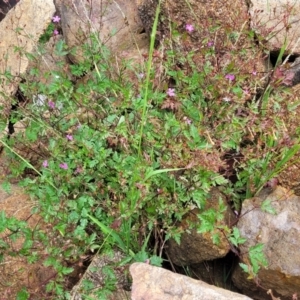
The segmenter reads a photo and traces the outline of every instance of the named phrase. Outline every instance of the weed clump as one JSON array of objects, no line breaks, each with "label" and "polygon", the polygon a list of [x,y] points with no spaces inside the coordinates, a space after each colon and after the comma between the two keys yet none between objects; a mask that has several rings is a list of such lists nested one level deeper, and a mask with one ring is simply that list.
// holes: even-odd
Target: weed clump
[{"label": "weed clump", "polygon": [[[80,63],[67,67],[64,60],[56,62],[60,69],[43,74],[47,79],[46,84],[36,81],[23,81],[20,85],[20,92],[29,101],[11,115],[11,121],[16,126],[21,123],[26,124],[24,129],[0,140],[10,161],[10,173],[7,179],[18,178],[22,185],[35,201],[34,209],[52,229],[46,236],[40,228],[34,229],[39,233],[34,238],[42,242],[47,253],[45,264],[54,268],[57,276],[47,282],[46,291],[60,297],[69,295],[63,285],[64,277],[73,271],[68,266],[89,251],[103,252],[118,248],[124,253],[124,264],[134,261],[149,261],[155,265],[161,265],[163,260],[162,252],[166,241],[171,238],[179,242],[182,229],[176,225],[188,211],[196,207],[200,210],[198,230],[202,232],[213,231],[216,221],[222,218],[221,212],[205,211],[207,195],[215,185],[232,200],[230,204],[235,211],[239,211],[242,200],[255,194],[270,180],[277,175],[299,148],[297,140],[291,149],[283,142],[286,137],[280,117],[287,112],[286,104],[276,97],[270,97],[273,87],[268,85],[260,97],[256,99],[257,85],[261,85],[255,65],[260,54],[254,47],[246,54],[237,45],[241,35],[246,39],[247,35],[243,32],[229,32],[223,46],[215,42],[216,27],[208,27],[207,35],[196,52],[190,47],[193,36],[199,29],[196,24],[186,23],[183,31],[172,27],[172,33],[161,47],[154,49],[159,13],[158,9],[155,14],[149,56],[145,58],[145,66],[131,66],[135,77],[125,75],[130,64],[124,61],[124,68],[113,68],[109,52],[99,40],[97,35],[92,35],[89,43],[82,46],[85,59]],[[244,242],[237,229],[222,228],[228,235],[228,239],[235,247]],[[58,57],[64,57],[72,51],[60,39],[56,44],[55,52]],[[234,59],[238,56],[247,58],[248,73]],[[261,256],[252,257],[255,262],[255,274],[265,262]],[[20,227],[18,234],[24,234],[26,248],[31,237]],[[181,46],[181,51],[171,46],[174,41]],[[24,177],[24,171],[31,169],[31,175]],[[108,283],[106,293],[110,292],[114,287]],[[30,70],[31,74],[37,75],[39,70]],[[222,54],[221,47],[226,48],[226,55]],[[107,275],[111,282],[115,282],[113,276]],[[65,69],[70,70],[71,76],[66,75]],[[26,251],[29,261],[33,256]],[[106,292],[103,286],[99,294]],[[154,245],[149,242],[156,238]],[[80,78],[76,84],[74,78]]]}]

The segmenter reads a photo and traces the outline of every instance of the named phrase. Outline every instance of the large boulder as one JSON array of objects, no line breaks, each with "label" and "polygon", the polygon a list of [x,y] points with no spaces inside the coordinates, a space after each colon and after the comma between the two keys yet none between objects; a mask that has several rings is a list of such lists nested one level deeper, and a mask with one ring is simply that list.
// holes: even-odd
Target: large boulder
[{"label": "large boulder", "polygon": [[[51,83],[54,79],[54,75],[49,76],[50,73],[59,72],[63,72],[66,77],[71,78],[71,74],[69,66],[69,62],[66,56],[59,56],[57,53],[56,48],[56,44],[63,41],[63,35],[55,35],[50,38],[44,45],[40,45],[39,49],[33,53],[34,59],[30,62],[28,67],[28,71],[26,75],[26,80],[29,82],[38,82],[46,85]],[[34,68],[38,72],[29,72]],[[58,75],[55,75],[57,79]]]},{"label": "large boulder", "polygon": [[0,105],[4,107],[1,115],[8,116],[11,108],[11,96],[16,92],[19,83],[21,79],[20,75],[25,73],[27,69],[29,61],[25,54],[34,50],[41,35],[48,26],[55,11],[55,7],[52,0],[47,0],[43,1],[37,0],[22,0],[16,4],[16,6],[8,12],[6,16],[0,23],[0,73],[3,74],[9,70],[14,79],[8,81],[6,77],[1,74],[0,93]]},{"label": "large boulder", "polygon": [[[90,299],[102,299],[103,295],[101,296],[97,295],[102,286],[104,286],[107,279],[107,274],[105,271],[105,267],[113,268],[116,276],[116,281],[115,288],[114,292],[109,295],[104,299],[111,300],[119,300],[130,299],[129,284],[127,275],[128,271],[128,266],[118,266],[124,258],[124,254],[118,251],[113,251],[109,254],[105,253],[98,253],[93,257],[92,261],[83,275],[80,281],[72,288],[71,295],[73,300],[79,300],[86,299],[87,296]],[[90,288],[87,292],[84,287],[86,282],[90,282],[90,286],[94,286],[96,288]]]},{"label": "large boulder", "polygon": [[0,0],[0,21],[3,20],[9,10],[13,8],[20,0]]},{"label": "large boulder", "polygon": [[[246,238],[246,242],[240,246],[243,261],[246,265],[249,262],[248,255],[250,247],[260,243],[264,244],[263,252],[268,262],[268,268],[261,268],[255,281],[247,279],[247,274],[241,271],[239,266],[235,271],[233,276],[234,284],[247,295],[254,298],[263,300],[267,298],[265,291],[271,289],[275,295],[279,295],[281,300],[288,299],[292,299],[292,295],[296,294],[300,295],[300,258],[299,254],[300,240],[300,198],[288,190],[278,186],[271,193],[267,190],[264,190],[259,197],[248,199],[244,201],[240,219],[237,226],[240,231],[242,237]],[[276,213],[275,215],[262,211],[261,206],[264,201],[269,201]]]},{"label": "large boulder", "polygon": [[144,299],[151,300],[191,300],[195,299],[212,300],[218,299],[219,300],[252,300],[249,297],[213,286],[198,280],[193,279],[183,275],[173,273],[167,270],[149,265],[145,263],[134,263],[130,268],[130,272],[132,276],[133,280],[131,299],[134,300],[140,300]]},{"label": "large boulder", "polygon": [[[184,229],[189,229],[189,230],[181,235],[180,244],[178,244],[175,240],[171,239],[167,245],[167,251],[171,261],[175,264],[181,266],[185,266],[200,263],[207,260],[211,260],[223,257],[230,251],[230,246],[228,240],[222,232],[217,229],[212,233],[209,232],[205,233],[198,233],[196,229],[200,222],[197,215],[201,212],[197,209],[195,209],[186,215],[180,225]],[[211,208],[217,211],[220,211],[219,202],[220,198],[224,203],[226,200],[223,194],[216,188],[214,188],[207,199],[207,204],[204,209],[209,209]],[[228,206],[223,220],[219,221],[215,226],[224,226],[229,225],[235,221],[235,217],[229,206]],[[215,244],[212,239],[212,234],[218,234],[220,238],[220,243]],[[191,230],[189,228],[192,226],[197,227]]]},{"label": "large boulder", "polygon": [[256,33],[264,39],[264,45],[270,50],[279,51],[286,42],[286,50],[295,53],[300,54],[300,42],[299,44],[300,34],[299,28],[300,22],[299,16],[300,10],[300,2],[297,0],[271,0],[267,1],[263,0],[248,0],[250,4],[249,12],[251,17],[251,27]]},{"label": "large boulder", "polygon": [[143,31],[142,25],[137,13],[137,7],[134,1],[112,1],[108,0],[102,1],[84,2],[80,0],[59,0],[55,2],[59,11],[60,11],[63,34],[69,47],[72,48],[77,48],[77,52],[70,56],[73,61],[78,62],[84,60],[84,54],[78,47],[90,41],[90,33],[96,33],[99,43],[106,45],[113,53],[118,53],[138,48],[143,48],[148,46],[148,41]]}]

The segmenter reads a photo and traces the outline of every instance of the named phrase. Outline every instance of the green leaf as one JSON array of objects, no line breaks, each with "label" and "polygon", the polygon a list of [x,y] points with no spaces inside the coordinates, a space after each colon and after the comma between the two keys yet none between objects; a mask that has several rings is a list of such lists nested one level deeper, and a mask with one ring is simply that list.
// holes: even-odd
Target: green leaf
[{"label": "green leaf", "polygon": [[0,233],[4,231],[7,228],[8,222],[6,215],[4,211],[1,211],[0,214]]},{"label": "green leaf", "polygon": [[74,270],[74,269],[70,267],[71,268],[63,267],[63,270],[62,268],[61,272],[63,275],[67,275],[73,272]]},{"label": "green leaf", "polygon": [[117,246],[121,249],[126,253],[127,252],[127,248],[125,244],[119,235],[112,229],[108,227],[103,223],[98,220],[92,216],[88,214],[87,215],[101,230],[105,235],[111,235],[117,244]]},{"label": "green leaf", "polygon": [[3,185],[1,185],[4,191],[9,194],[11,193],[11,185],[9,181],[5,180],[2,184]]},{"label": "green leaf", "polygon": [[146,181],[151,177],[158,174],[165,173],[169,172],[182,170],[186,168],[177,168],[171,169],[173,168],[167,168],[169,169],[165,169],[153,170],[151,169],[147,170],[147,171],[144,181]]},{"label": "green leaf", "polygon": [[300,144],[297,144],[290,148],[284,156],[281,161],[279,161],[276,165],[276,170],[278,170],[286,165],[286,164],[295,154],[299,152],[300,148]]},{"label": "green leaf", "polygon": [[252,268],[254,275],[258,275],[257,274],[261,266],[267,267],[268,263],[263,252],[263,250],[264,244],[259,243],[257,245],[250,247],[249,252],[249,256]]},{"label": "green leaf", "polygon": [[64,237],[66,228],[67,226],[67,224],[60,224],[60,223],[54,227],[57,231],[58,230],[62,237]]},{"label": "green leaf", "polygon": [[24,287],[22,290],[17,293],[17,295],[16,299],[19,300],[25,300],[29,299],[29,295],[30,296],[26,289]]},{"label": "green leaf", "polygon": [[215,245],[219,245],[220,243],[220,234],[219,233],[216,233],[212,234],[212,240]]},{"label": "green leaf", "polygon": [[275,215],[276,213],[276,209],[275,211],[274,207],[271,206],[271,200],[269,199],[267,199],[263,201],[261,205],[261,210],[269,213]]},{"label": "green leaf", "polygon": [[228,183],[228,180],[226,179],[222,176],[218,176],[214,178],[214,180],[217,185],[223,185]]},{"label": "green leaf", "polygon": [[145,262],[148,258],[148,254],[144,251],[139,251],[134,257],[134,261],[139,262]]},{"label": "green leaf", "polygon": [[241,237],[239,229],[236,227],[234,227],[231,235],[229,238],[229,240],[234,246],[238,247],[239,244],[242,244],[246,242],[246,238],[243,238]]},{"label": "green leaf", "polygon": [[163,259],[161,257],[157,256],[153,256],[151,257],[150,258],[150,264],[154,266],[161,267],[162,265]]},{"label": "green leaf", "polygon": [[244,272],[249,273],[249,269],[248,265],[247,265],[243,263],[239,263],[240,267],[242,268]]},{"label": "green leaf", "polygon": [[[0,118],[0,132],[2,137],[4,135],[2,134],[5,129],[6,129],[7,125],[7,120],[5,119]],[[1,113],[1,108],[0,111]]]},{"label": "green leaf", "polygon": [[55,55],[62,56],[64,56],[68,54],[68,51],[64,51],[65,45],[64,41],[63,40],[59,40],[56,44],[55,53]]},{"label": "green leaf", "polygon": [[98,164],[100,162],[97,160],[90,160],[92,161],[88,161],[90,162],[88,163],[90,168],[92,168]]},{"label": "green leaf", "polygon": [[37,140],[38,136],[38,135],[41,131],[41,128],[39,124],[35,122],[32,122],[29,127],[26,128],[25,133],[26,136],[30,142],[35,142]]}]

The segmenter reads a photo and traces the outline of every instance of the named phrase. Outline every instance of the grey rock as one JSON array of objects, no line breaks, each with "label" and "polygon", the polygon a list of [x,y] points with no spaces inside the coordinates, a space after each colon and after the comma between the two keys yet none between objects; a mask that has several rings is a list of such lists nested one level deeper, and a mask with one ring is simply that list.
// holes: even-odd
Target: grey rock
[{"label": "grey rock", "polygon": [[[0,23],[0,73],[3,74],[6,70],[10,70],[11,74],[16,78],[11,82],[7,82],[5,77],[1,75],[0,93],[1,91],[0,104],[5,108],[2,112],[3,115],[8,116],[10,111],[11,103],[11,97],[16,91],[21,80],[19,76],[26,72],[29,62],[25,54],[27,52],[32,52],[35,48],[40,36],[48,26],[55,11],[55,7],[52,0],[47,0],[43,1],[37,0],[21,0],[14,8],[9,11],[4,19]],[[22,53],[15,51],[15,47],[22,49]]]},{"label": "grey rock", "polygon": [[135,263],[129,268],[133,279],[131,298],[133,300],[141,300],[145,299],[150,300],[215,300],[252,300],[249,297],[213,286],[198,280],[193,279],[183,275],[173,273],[170,271],[143,263]]},{"label": "grey rock", "polygon": [[294,86],[300,83],[300,57],[297,57],[290,67],[284,72],[284,76],[283,83],[284,84],[288,86]]},{"label": "grey rock", "polygon": [[[281,297],[281,300],[288,299],[292,299],[292,295],[296,293],[300,296],[300,258],[299,254],[300,236],[300,197],[296,196],[291,191],[278,186],[270,193],[264,192],[258,197],[248,199],[243,202],[242,216],[237,226],[242,236],[248,240],[240,247],[244,263],[248,264],[248,252],[250,247],[260,243],[264,243],[264,249],[263,251],[268,262],[268,268],[262,268],[258,274],[258,279],[262,287],[267,290],[270,289]],[[234,272],[233,279],[236,286],[246,294],[257,299],[267,299],[265,291],[258,287],[256,283],[252,280],[247,280],[247,274],[241,271],[239,267]],[[276,213],[275,215],[262,211],[260,207],[264,200],[269,200]]]},{"label": "grey rock", "polygon": [[96,34],[99,44],[104,44],[115,54],[123,51],[127,51],[133,49],[148,47],[148,41],[143,31],[143,27],[137,13],[137,6],[135,1],[124,1],[120,0],[112,1],[108,0],[100,1],[101,0],[91,2],[79,0],[57,0],[56,5],[61,15],[62,30],[67,43],[70,48],[77,48],[76,54],[69,56],[73,61],[78,62],[84,60],[84,55],[79,46],[90,42],[90,33]]},{"label": "grey rock", "polygon": [[[176,240],[171,239],[167,244],[167,251],[171,261],[176,265],[183,266],[200,263],[207,260],[211,260],[223,257],[229,252],[230,248],[229,242],[226,238],[220,231],[216,230],[212,233],[198,233],[197,229],[193,229],[185,232],[181,235],[180,244],[177,244]],[[219,200],[222,199],[223,203],[226,203],[226,199],[218,189],[214,187],[207,198],[207,204],[204,209],[214,208],[217,212],[219,209]],[[200,222],[197,215],[201,212],[197,209],[196,208],[184,217],[180,225],[183,228],[188,228],[190,223],[196,225]],[[228,206],[223,220],[219,221],[218,225],[228,225],[235,221],[235,217],[231,211],[230,207]],[[212,238],[212,234],[218,234],[220,238],[220,244],[214,244]]]},{"label": "grey rock", "polygon": [[286,51],[300,54],[300,33],[299,29],[300,21],[299,15],[300,9],[300,2],[297,0],[248,0],[249,4],[249,10],[251,21],[251,28],[265,40],[264,46],[273,51],[281,49],[286,41]]}]

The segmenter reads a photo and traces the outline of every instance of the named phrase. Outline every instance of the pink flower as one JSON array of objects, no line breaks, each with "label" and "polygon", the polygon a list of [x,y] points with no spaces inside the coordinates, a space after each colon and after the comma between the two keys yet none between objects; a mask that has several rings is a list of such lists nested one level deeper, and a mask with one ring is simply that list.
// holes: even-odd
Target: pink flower
[{"label": "pink flower", "polygon": [[44,160],[42,164],[43,166],[43,167],[47,168],[48,166],[48,161],[46,160]]},{"label": "pink flower", "polygon": [[69,134],[67,134],[66,137],[69,141],[72,141],[73,140],[73,136]]},{"label": "pink flower", "polygon": [[61,168],[67,170],[68,168],[68,167],[67,163],[62,163],[58,166]]},{"label": "pink flower", "polygon": [[188,125],[190,125],[192,122],[190,119],[185,116],[183,118],[184,122]]},{"label": "pink flower", "polygon": [[59,33],[59,32],[56,28],[53,32],[54,35],[58,35]]},{"label": "pink flower", "polygon": [[173,97],[177,94],[175,94],[175,89],[171,88],[168,88],[167,93],[168,96]]},{"label": "pink flower", "polygon": [[186,24],[185,28],[190,34],[193,30],[194,32],[194,26],[190,24]]},{"label": "pink flower", "polygon": [[75,174],[78,174],[82,173],[83,169],[82,167],[77,167],[75,171]]},{"label": "pink flower", "polygon": [[212,47],[214,45],[213,41],[209,41],[207,44],[208,47]]},{"label": "pink flower", "polygon": [[252,75],[256,76],[257,75],[257,71],[254,70],[252,73]]},{"label": "pink flower", "polygon": [[224,77],[230,81],[233,81],[235,79],[235,75],[231,74],[228,74]]},{"label": "pink flower", "polygon": [[56,108],[55,107],[55,103],[53,101],[49,101],[48,104],[48,106],[52,109]]},{"label": "pink flower", "polygon": [[251,94],[249,90],[250,89],[243,89],[243,93],[247,96],[250,96]]},{"label": "pink flower", "polygon": [[54,23],[58,23],[59,22],[61,18],[58,16],[54,16],[53,18],[52,16],[52,20]]}]

